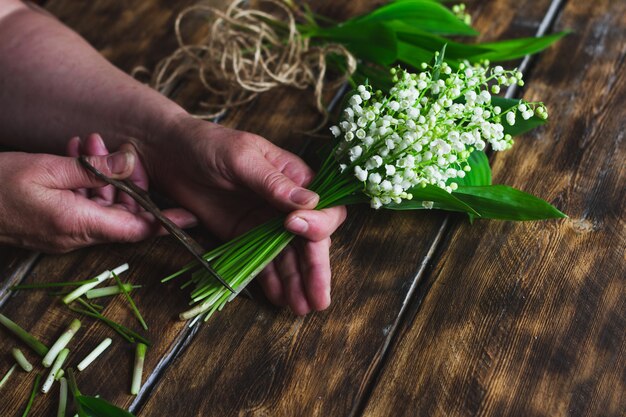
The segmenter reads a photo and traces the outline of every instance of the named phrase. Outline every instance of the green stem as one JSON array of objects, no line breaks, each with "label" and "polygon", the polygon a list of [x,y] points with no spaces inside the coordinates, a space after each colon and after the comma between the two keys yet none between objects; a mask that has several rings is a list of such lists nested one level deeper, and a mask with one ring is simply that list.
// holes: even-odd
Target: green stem
[{"label": "green stem", "polygon": [[27,417],[32,407],[37,391],[39,388],[40,383],[41,375],[37,374],[35,378],[35,379],[31,393],[25,409],[22,415],[22,417]]},{"label": "green stem", "polygon": [[39,355],[44,357],[48,352],[48,348],[42,343],[37,339],[18,325],[12,321],[2,314],[0,314],[0,324],[4,325],[5,327],[20,339]]},{"label": "green stem", "polygon": [[144,330],[148,330],[148,327],[146,323],[136,305],[132,298],[117,275],[118,274],[112,273],[115,280],[120,290],[124,295],[132,310],[135,316],[138,320],[144,329]]},{"label": "green stem", "polygon": [[91,279],[87,280],[70,282],[44,283],[38,283],[17,285],[10,287],[11,291],[23,290],[40,289],[52,288],[72,286],[80,286],[96,282],[96,279]]}]

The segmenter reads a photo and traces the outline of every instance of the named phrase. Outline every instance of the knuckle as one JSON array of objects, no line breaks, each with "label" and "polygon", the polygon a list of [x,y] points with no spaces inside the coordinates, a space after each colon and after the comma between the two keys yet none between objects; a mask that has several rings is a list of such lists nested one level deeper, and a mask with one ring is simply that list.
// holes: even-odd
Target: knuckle
[{"label": "knuckle", "polygon": [[288,185],[283,174],[277,171],[273,171],[266,175],[264,179],[264,184],[266,189],[271,191],[273,194],[280,195],[286,194]]}]

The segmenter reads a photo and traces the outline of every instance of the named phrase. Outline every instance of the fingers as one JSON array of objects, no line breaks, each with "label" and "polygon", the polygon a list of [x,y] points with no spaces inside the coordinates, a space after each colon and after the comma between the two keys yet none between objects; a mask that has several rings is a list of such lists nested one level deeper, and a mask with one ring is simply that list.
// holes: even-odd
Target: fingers
[{"label": "fingers", "polygon": [[287,217],[284,224],[287,230],[306,239],[314,242],[321,241],[327,238],[342,224],[346,217],[347,211],[344,206],[339,206],[321,210],[300,210],[290,213]]},{"label": "fingers", "polygon": [[303,281],[305,293],[309,306],[316,311],[320,311],[325,309],[330,305],[331,299],[330,295],[331,285],[331,274],[329,254],[329,250],[331,242],[330,237],[318,242],[306,242],[301,247],[299,251],[300,270],[304,278]]},{"label": "fingers", "polygon": [[311,310],[305,290],[301,273],[299,268],[299,264],[297,254],[295,250],[292,246],[288,246],[276,261],[276,269],[281,279],[283,285],[285,298],[287,303],[293,312],[298,315],[307,315]]},{"label": "fingers", "polygon": [[270,163],[263,159],[258,161],[253,165],[247,167],[242,171],[240,175],[246,184],[255,192],[267,200],[274,206],[279,209],[289,211],[299,209],[314,208],[319,200],[319,196],[315,193],[311,191],[299,186]]},{"label": "fingers", "polygon": [[[160,224],[151,214],[144,212],[138,214],[132,213],[123,208],[113,207],[104,207],[90,201],[89,213],[85,216],[86,218],[81,227],[84,228],[84,233],[92,239],[93,243],[116,242],[137,242],[160,235],[167,234]],[[194,215],[183,209],[164,210],[163,214],[181,228],[193,227],[198,223]]]},{"label": "fingers", "polygon": [[[71,138],[68,142],[66,150],[68,156],[75,158],[78,158],[81,154],[81,139],[78,136]],[[80,188],[73,191],[80,196],[87,197],[88,195],[88,191],[84,188]]]},{"label": "fingers", "polygon": [[[100,135],[96,134],[91,134],[82,142],[81,151],[81,155],[92,156],[105,156],[109,154],[109,152]],[[115,188],[111,185],[106,185],[102,187],[91,189],[91,199],[102,205],[108,206],[114,203],[116,192]]]},{"label": "fingers", "polygon": [[[149,184],[148,175],[142,163],[136,163],[134,169],[128,179],[139,187],[144,190],[148,190]],[[126,193],[119,192],[117,196],[117,202],[125,207],[132,212],[136,212],[140,211],[140,207],[136,201]],[[127,151],[133,153],[137,162],[140,161],[135,148],[130,144],[124,144],[120,147],[120,151]]]},{"label": "fingers", "polygon": [[266,296],[272,304],[283,308],[286,304],[283,286],[274,263],[272,261],[265,269],[258,278],[258,280]]},{"label": "fingers", "polygon": [[[275,207],[284,211],[291,211],[299,209],[313,209],[319,201],[319,196],[315,193],[302,187],[280,169],[289,168],[290,173],[293,177],[293,160],[283,161],[277,166],[266,158],[261,150],[256,149],[240,155],[235,155],[231,170],[238,181],[252,190],[262,197]],[[304,177],[296,180],[304,182]]]},{"label": "fingers", "polygon": [[[45,180],[45,185],[59,189],[65,189],[92,188],[104,186],[104,182],[98,179],[84,168],[76,158],[62,157],[51,157],[46,160],[47,165],[44,170],[55,175],[48,175]],[[126,151],[121,151],[105,156],[91,156],[87,157],[88,162],[104,174],[112,178],[121,179],[128,177],[134,169],[136,160],[134,154]]]}]

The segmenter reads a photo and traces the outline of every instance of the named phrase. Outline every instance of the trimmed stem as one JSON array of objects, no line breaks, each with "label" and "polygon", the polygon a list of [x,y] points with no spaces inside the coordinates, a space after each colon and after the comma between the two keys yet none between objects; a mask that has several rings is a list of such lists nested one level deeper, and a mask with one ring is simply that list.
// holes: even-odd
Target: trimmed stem
[{"label": "trimmed stem", "polygon": [[46,283],[21,284],[10,287],[11,291],[23,290],[40,289],[54,288],[72,286],[80,286],[91,283],[96,282],[95,279],[90,279],[88,280],[70,282]]},{"label": "trimmed stem", "polygon": [[[93,289],[86,292],[85,296],[89,299],[93,299],[115,295],[122,293],[121,287],[117,286],[111,286],[100,288]],[[128,292],[142,287],[139,285],[133,285],[129,283],[123,284],[125,290]]]},{"label": "trimmed stem", "polygon": [[63,298],[63,303],[69,304],[77,299],[83,295],[88,291],[94,288],[104,281],[113,277],[113,273],[118,275],[128,270],[130,266],[126,263],[110,271],[108,270],[102,273],[93,279],[96,281],[81,286],[77,288]]},{"label": "trimmed stem", "polygon": [[14,364],[4,376],[0,381],[0,389],[4,386],[14,372],[17,366],[17,364]]},{"label": "trimmed stem", "polygon": [[135,361],[132,380],[131,387],[131,395],[137,395],[139,392],[141,387],[143,371],[144,364],[147,347],[144,343],[138,343],[136,346],[136,352]]},{"label": "trimmed stem", "polygon": [[12,350],[12,354],[14,358],[16,361],[25,372],[30,372],[34,369],[32,365],[27,359],[19,348],[13,348]]},{"label": "trimmed stem", "polygon": [[46,379],[42,388],[42,393],[47,394],[54,382],[57,374],[62,367],[69,354],[69,349],[65,348],[60,351],[60,352],[56,358],[52,366],[48,376]]},{"label": "trimmed stem", "polygon": [[2,314],[0,314],[0,324],[4,325],[5,327],[20,339],[39,355],[44,357],[48,352],[48,348],[42,343],[37,339],[18,325],[12,321]]},{"label": "trimmed stem", "polygon": [[110,338],[106,338],[90,353],[77,365],[77,369],[82,372],[85,369],[96,359],[111,345],[112,341]]},{"label": "trimmed stem", "polygon": [[45,368],[50,367],[60,353],[68,344],[74,336],[81,326],[80,320],[74,318],[66,330],[59,338],[50,349],[44,358],[42,362]]},{"label": "trimmed stem", "polygon": [[66,378],[60,378],[60,385],[59,404],[57,413],[57,417],[65,417],[66,415],[67,402],[68,392],[68,384]]}]

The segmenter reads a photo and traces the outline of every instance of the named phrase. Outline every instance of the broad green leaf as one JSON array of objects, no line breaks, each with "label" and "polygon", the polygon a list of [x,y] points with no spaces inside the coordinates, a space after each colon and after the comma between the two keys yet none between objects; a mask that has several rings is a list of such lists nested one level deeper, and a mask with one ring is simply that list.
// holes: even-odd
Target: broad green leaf
[{"label": "broad green leaf", "polygon": [[[535,115],[528,120],[524,120],[518,112],[515,125],[511,126],[504,119],[504,115],[503,117],[502,124],[504,128],[504,133],[516,136],[523,134],[540,126],[546,123],[547,121]],[[509,110],[518,106],[520,100],[494,96],[492,99],[492,103],[494,106],[498,106],[502,108],[502,113],[503,115]]]},{"label": "broad green leaf", "polygon": [[423,201],[433,201],[433,208],[468,213],[479,216],[479,213],[466,203],[444,190],[435,186],[429,185],[425,187],[415,187],[407,191],[413,195],[413,200],[403,200],[400,204],[392,203],[384,207],[393,210],[407,210],[424,209]]},{"label": "broad green leaf", "polygon": [[534,54],[541,51],[568,34],[568,32],[560,32],[555,34],[539,37],[525,38],[521,38],[496,42],[490,43],[483,43],[479,46],[492,50],[483,54],[474,56],[472,60],[482,60],[487,59],[493,62],[498,61],[506,61],[524,57],[524,56]]},{"label": "broad green leaf", "polygon": [[418,28],[403,21],[396,20],[385,24],[395,32],[399,42],[403,42],[416,47],[429,51],[431,54],[442,49],[444,45],[447,45],[446,54],[446,60],[453,60],[468,59],[474,56],[483,54],[493,51],[484,47],[480,44],[465,44],[457,42],[435,35],[426,32]]},{"label": "broad green leaf", "polygon": [[491,185],[492,178],[491,173],[491,169],[488,158],[484,151],[473,151],[468,159],[468,162],[471,169],[464,178],[456,178],[450,181],[456,183],[460,186],[478,186]]},{"label": "broad green leaf", "polygon": [[80,395],[77,399],[84,412],[90,417],[134,417],[134,415],[129,412],[115,406],[106,401],[99,398]]},{"label": "broad green leaf", "polygon": [[397,59],[397,40],[393,31],[381,23],[371,22],[347,22],[343,24],[328,28],[321,28],[315,32],[313,36],[320,38],[327,38],[333,42],[337,42],[343,44],[354,54],[360,59],[369,61],[384,66],[388,66],[394,63]]},{"label": "broad green leaf", "polygon": [[427,32],[431,33],[453,35],[461,35],[476,36],[478,32],[455,16],[449,9],[438,3],[430,0],[402,0],[404,1],[390,3],[381,7],[366,15],[354,19],[348,22],[356,21],[361,22],[388,22],[396,20],[403,21],[410,25],[413,25]]},{"label": "broad green leaf", "polygon": [[479,213],[481,218],[524,221],[525,220],[537,220],[568,217],[546,201],[511,187],[503,185],[491,185],[489,186],[461,186],[453,193],[455,197],[464,202],[473,208]]}]

